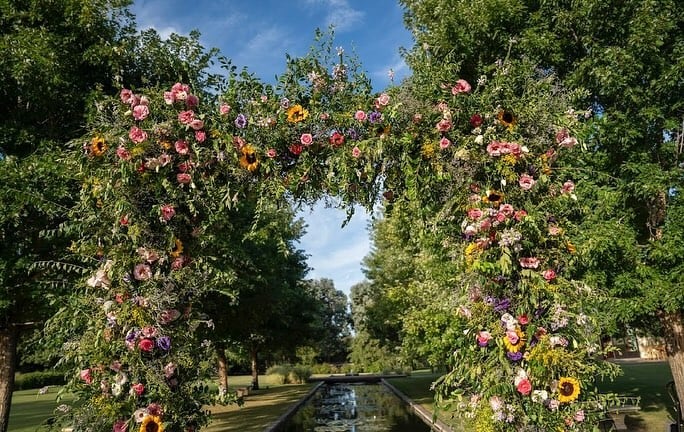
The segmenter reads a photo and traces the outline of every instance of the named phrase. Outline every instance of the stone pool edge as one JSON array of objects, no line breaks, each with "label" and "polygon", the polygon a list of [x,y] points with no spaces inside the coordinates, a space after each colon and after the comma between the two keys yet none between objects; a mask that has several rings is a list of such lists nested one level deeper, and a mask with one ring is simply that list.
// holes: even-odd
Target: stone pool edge
[{"label": "stone pool edge", "polygon": [[311,390],[303,397],[299,401],[292,405],[292,406],[263,432],[277,432],[282,425],[292,417],[299,408],[311,398],[314,394],[324,383],[326,382],[322,381],[317,384],[313,386]]},{"label": "stone pool edge", "polygon": [[433,422],[433,414],[429,411],[412,400],[383,378],[379,382],[386,387],[410,407],[413,412],[420,417],[423,422],[430,426],[432,431],[441,432],[453,432],[452,428],[442,421],[438,419]]}]

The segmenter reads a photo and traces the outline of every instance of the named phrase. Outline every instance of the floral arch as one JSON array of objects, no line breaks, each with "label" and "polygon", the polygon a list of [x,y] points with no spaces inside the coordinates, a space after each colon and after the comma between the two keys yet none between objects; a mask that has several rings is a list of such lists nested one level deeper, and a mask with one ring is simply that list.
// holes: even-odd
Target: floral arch
[{"label": "floral arch", "polygon": [[379,200],[414,200],[438,208],[454,241],[450,245],[462,271],[459,285],[450,288],[458,337],[453,342],[452,371],[443,377],[437,391],[481,431],[592,430],[599,398],[591,382],[602,371],[593,310],[598,295],[566,272],[575,257],[572,220],[577,205],[570,167],[576,162],[583,115],[570,109],[571,95],[557,88],[555,81],[521,65],[504,64],[483,75],[477,84],[451,77],[419,97],[404,85],[374,95],[365,77],[344,62],[343,52],[328,61],[316,55],[291,60],[277,86],[265,85],[248,76],[230,76],[221,94],[198,97],[188,85],[178,83],[168,89],[127,90],[99,104],[90,135],[83,146],[81,201],[73,216],[82,239],[71,247],[79,255],[92,258],[95,265],[55,323],[73,329],[62,360],[74,370],[69,388],[82,398],[60,423],[76,430],[161,432],[197,430],[208,423],[205,406],[217,401],[204,384],[210,351],[199,334],[208,324],[195,300],[209,285],[230,283],[230,273],[216,265],[208,250],[217,222],[233,204],[249,193],[265,200],[287,197],[310,202],[328,194],[348,205],[359,203],[370,207]]}]

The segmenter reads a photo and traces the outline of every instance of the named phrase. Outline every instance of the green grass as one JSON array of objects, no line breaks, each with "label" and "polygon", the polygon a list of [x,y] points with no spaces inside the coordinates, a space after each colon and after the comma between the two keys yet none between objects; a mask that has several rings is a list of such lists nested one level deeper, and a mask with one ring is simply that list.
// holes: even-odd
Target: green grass
[{"label": "green grass", "polygon": [[[599,383],[600,390],[604,392],[613,392],[623,396],[641,396],[641,411],[637,414],[627,416],[626,423],[631,432],[665,431],[670,422],[672,403],[665,387],[672,378],[667,362],[636,362],[619,364],[625,373],[612,382]],[[309,391],[312,385],[279,385],[277,376],[260,376],[261,390],[252,393],[247,397],[244,406],[210,407],[214,421],[207,430],[211,432],[226,431],[262,431]],[[9,432],[35,432],[43,421],[50,416],[58,404],[54,401],[57,391],[53,386],[47,395],[37,395],[37,390],[26,390],[14,392],[9,427]],[[431,383],[440,375],[418,370],[407,378],[392,378],[390,382],[409,397],[430,411],[434,412],[433,393],[429,390]],[[248,386],[252,380],[249,376],[229,377],[229,386],[233,389]],[[453,423],[448,413],[441,413],[439,417],[448,423]]]}]

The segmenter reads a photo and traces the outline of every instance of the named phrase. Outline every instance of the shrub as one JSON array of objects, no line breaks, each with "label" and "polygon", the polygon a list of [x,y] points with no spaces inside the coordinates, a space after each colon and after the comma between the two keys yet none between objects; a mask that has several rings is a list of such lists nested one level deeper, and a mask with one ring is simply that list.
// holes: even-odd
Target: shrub
[{"label": "shrub", "polygon": [[278,381],[280,384],[284,384],[288,383],[288,379],[293,366],[286,364],[284,365],[275,365],[268,368],[266,372],[267,375],[274,375],[278,376]]},{"label": "shrub", "polygon": [[21,390],[42,388],[43,387],[53,385],[64,385],[66,382],[63,372],[57,371],[41,371],[37,372],[33,372],[22,374],[18,374],[15,379],[14,390]]},{"label": "shrub", "polygon": [[305,383],[312,374],[312,371],[310,367],[303,365],[296,365],[292,367],[288,377],[290,383],[301,384]]}]

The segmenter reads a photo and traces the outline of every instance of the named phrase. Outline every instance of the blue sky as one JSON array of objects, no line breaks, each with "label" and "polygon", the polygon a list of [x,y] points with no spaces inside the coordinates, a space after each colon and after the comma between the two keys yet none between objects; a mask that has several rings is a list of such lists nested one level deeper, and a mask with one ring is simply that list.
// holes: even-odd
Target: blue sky
[{"label": "blue sky", "polygon": [[[355,51],[376,90],[381,90],[390,84],[388,73],[392,68],[397,83],[409,72],[399,53],[399,48],[412,46],[411,34],[403,26],[403,11],[396,0],[231,0],[221,1],[199,0],[136,0],[132,8],[140,29],[155,28],[164,38],[172,33],[187,34],[195,28],[202,33],[201,42],[206,47],[216,47],[239,68],[246,66],[265,81],[272,81],[274,76],[282,71],[285,63],[285,53],[295,56],[305,54],[312,45],[315,28],[327,29],[330,24],[335,26],[335,46],[341,46],[348,52]],[[341,226],[346,217],[344,212],[318,205],[311,211],[307,209],[301,213],[309,226],[300,246],[309,256],[310,278],[331,278],[337,288],[348,293],[351,286],[364,279],[361,269],[361,260],[371,250],[367,229],[369,216],[360,209],[343,230]]]}]

